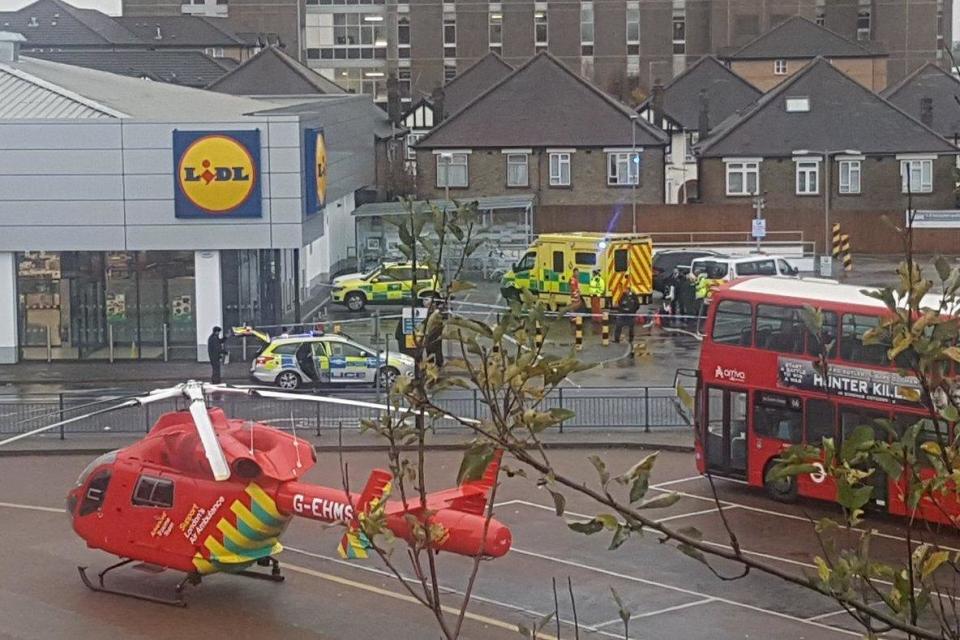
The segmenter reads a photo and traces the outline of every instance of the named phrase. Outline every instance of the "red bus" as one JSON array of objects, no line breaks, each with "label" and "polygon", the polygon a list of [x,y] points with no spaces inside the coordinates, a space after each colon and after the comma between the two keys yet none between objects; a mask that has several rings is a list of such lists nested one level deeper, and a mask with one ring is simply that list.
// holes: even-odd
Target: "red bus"
[{"label": "red bus", "polygon": [[[882,302],[861,293],[861,288],[825,280],[758,277],[734,281],[715,290],[707,317],[707,333],[702,344],[698,374],[696,419],[696,461],[699,472],[744,479],[749,485],[763,487],[776,500],[792,501],[801,496],[834,501],[837,491],[832,479],[818,472],[767,484],[766,473],[787,446],[804,443],[820,446],[824,437],[833,437],[838,445],[860,425],[873,425],[876,418],[888,418],[901,430],[929,414],[908,389],[919,390],[918,379],[899,375],[895,363],[888,362],[886,345],[863,345],[862,336],[889,312]],[[909,515],[901,488],[902,478],[887,478],[878,467],[869,479],[874,488],[871,506],[896,515]],[[822,349],[817,335],[808,331],[801,315],[806,304],[823,312],[822,339],[830,346],[826,380],[815,364]],[[920,504],[919,517],[952,525],[951,517],[960,513],[958,501],[945,497],[935,505],[929,499]],[[878,425],[874,428],[878,438],[887,438],[887,432]],[[924,433],[921,438],[936,438],[936,434]]]}]

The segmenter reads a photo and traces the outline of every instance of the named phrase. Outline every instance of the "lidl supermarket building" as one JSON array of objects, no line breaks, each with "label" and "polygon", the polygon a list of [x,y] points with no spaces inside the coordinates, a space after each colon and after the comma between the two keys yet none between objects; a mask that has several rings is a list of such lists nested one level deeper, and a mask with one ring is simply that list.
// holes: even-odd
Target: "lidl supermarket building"
[{"label": "lidl supermarket building", "polygon": [[282,104],[162,84],[18,56],[15,33],[0,35],[0,363],[22,360],[135,358],[206,359],[205,342],[212,326],[240,323],[277,324],[301,316],[299,292],[311,277],[330,270],[352,244],[354,192],[374,182],[374,130],[383,118],[367,97],[346,95],[320,97],[307,104]]}]

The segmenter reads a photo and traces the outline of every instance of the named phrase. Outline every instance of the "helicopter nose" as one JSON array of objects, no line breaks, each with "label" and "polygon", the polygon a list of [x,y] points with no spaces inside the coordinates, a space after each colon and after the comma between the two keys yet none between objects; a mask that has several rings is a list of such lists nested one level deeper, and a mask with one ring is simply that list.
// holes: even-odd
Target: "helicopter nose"
[{"label": "helicopter nose", "polygon": [[74,516],[78,500],[76,492],[72,491],[68,494],[66,501],[66,511],[68,515],[72,518]]}]

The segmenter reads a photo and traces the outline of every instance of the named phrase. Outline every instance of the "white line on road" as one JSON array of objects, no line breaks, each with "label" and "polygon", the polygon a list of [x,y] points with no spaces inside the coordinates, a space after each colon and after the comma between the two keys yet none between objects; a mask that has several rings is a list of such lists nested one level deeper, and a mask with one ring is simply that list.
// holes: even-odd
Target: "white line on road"
[{"label": "white line on road", "polygon": [[809,617],[807,620],[812,621],[816,621],[835,616],[841,614],[846,614],[849,612],[845,609],[840,609],[842,610],[834,611]]},{"label": "white line on road", "polygon": [[55,513],[61,514],[65,513],[65,508],[55,508],[32,505],[19,504],[17,503],[0,502],[0,507],[12,508],[15,509],[30,510]]},{"label": "white line on road", "polygon": [[697,475],[666,481],[653,484],[649,487],[655,489],[673,485],[678,484],[684,483],[696,480],[700,480],[706,477],[698,473]]},{"label": "white line on road", "polygon": [[808,625],[815,626],[841,634],[858,637],[862,637],[862,634],[849,630],[835,627],[772,610],[717,596],[711,596],[705,593],[639,577],[612,571],[562,558],[558,558],[544,554],[513,547],[510,552],[537,558],[555,563],[609,576],[632,582],[643,584],[702,598],[712,598],[716,601],[733,606]]},{"label": "white line on road", "polygon": [[[679,519],[715,513],[719,512],[718,508],[714,507],[714,508],[697,511],[688,513],[684,513],[666,517],[655,521],[659,523],[663,523]],[[727,511],[738,508],[737,504],[732,506],[724,506],[724,511]]]},{"label": "white line on road", "polygon": [[[641,613],[635,613],[631,615],[631,620],[640,618],[644,618],[672,612],[717,601],[714,597],[708,597],[702,599],[653,611]],[[598,629],[613,624],[622,622],[622,618],[618,618],[594,626]]]}]

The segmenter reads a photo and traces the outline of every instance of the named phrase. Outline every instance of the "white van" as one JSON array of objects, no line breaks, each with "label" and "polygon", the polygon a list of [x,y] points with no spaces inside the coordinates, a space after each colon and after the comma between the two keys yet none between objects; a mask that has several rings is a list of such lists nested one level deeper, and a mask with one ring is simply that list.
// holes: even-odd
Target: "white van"
[{"label": "white van", "polygon": [[767,276],[798,277],[799,273],[798,269],[781,256],[769,255],[753,255],[738,257],[706,257],[694,259],[691,264],[691,272],[695,274],[706,272],[711,280],[728,281],[739,277],[752,276]]}]

